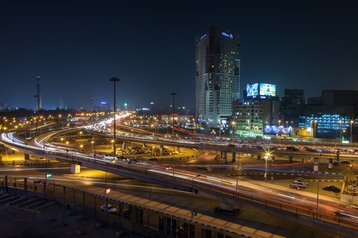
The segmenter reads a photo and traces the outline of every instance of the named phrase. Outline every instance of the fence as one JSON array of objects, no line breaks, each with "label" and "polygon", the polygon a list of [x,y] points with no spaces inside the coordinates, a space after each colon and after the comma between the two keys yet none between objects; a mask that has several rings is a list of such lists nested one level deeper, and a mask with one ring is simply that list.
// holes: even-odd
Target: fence
[{"label": "fence", "polygon": [[[71,208],[81,212],[87,217],[94,217],[108,224],[118,225],[123,229],[131,233],[144,237],[162,237],[185,238],[190,238],[201,237],[205,238],[218,237],[226,238],[245,237],[250,237],[252,236],[239,231],[235,232],[216,227],[213,223],[209,225],[190,219],[186,219],[176,214],[171,214],[162,212],[143,206],[139,206],[127,201],[114,199],[103,195],[103,196],[85,191],[75,188],[53,183],[47,180],[35,180],[24,177],[14,177],[4,176],[0,178],[0,187],[7,191],[11,190],[14,191],[34,192],[48,199],[54,200],[67,208]],[[113,212],[104,209],[110,204],[117,211]],[[260,237],[255,235],[252,237]]]}]

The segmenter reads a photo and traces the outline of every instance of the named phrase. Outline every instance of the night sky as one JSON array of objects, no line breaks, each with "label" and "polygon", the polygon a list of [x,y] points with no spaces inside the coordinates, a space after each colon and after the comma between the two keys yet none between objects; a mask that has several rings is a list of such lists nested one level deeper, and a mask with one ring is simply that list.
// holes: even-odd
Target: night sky
[{"label": "night sky", "polygon": [[35,76],[39,73],[42,78],[43,104],[44,108],[53,108],[58,106],[60,101],[70,107],[86,106],[89,96],[94,97],[96,103],[105,100],[112,101],[112,85],[108,79],[116,75],[122,80],[118,85],[118,99],[121,104],[125,101],[131,106],[147,106],[151,100],[163,108],[171,103],[170,92],[176,92],[178,105],[194,108],[195,70],[195,38],[205,32],[210,25],[215,25],[232,32],[240,32],[241,42],[241,85],[256,81],[275,83],[281,95],[284,88],[304,88],[307,96],[320,95],[322,89],[358,89],[358,10],[353,1],[197,1],[106,1],[30,1],[0,0],[0,102],[5,102],[12,106],[34,108]]}]

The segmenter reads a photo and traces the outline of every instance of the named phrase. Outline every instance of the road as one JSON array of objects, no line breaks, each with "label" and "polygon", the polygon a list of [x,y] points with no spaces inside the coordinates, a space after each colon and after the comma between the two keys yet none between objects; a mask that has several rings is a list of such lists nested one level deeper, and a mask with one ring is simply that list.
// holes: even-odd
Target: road
[{"label": "road", "polygon": [[[33,145],[29,145],[23,142],[10,133],[2,135],[2,139],[6,144],[14,146],[26,151],[32,151],[36,153],[41,153],[61,159],[69,161],[85,163],[88,166],[93,166],[94,164],[101,165],[102,170],[106,169],[108,171],[116,169],[126,169],[130,171],[127,175],[140,174],[145,174],[147,178],[156,179],[157,181],[161,180],[169,185],[170,183],[189,187],[217,196],[222,197],[223,201],[236,200],[231,196],[253,200],[260,203],[270,203],[275,204],[282,209],[304,213],[310,216],[317,211],[316,200],[310,195],[299,192],[280,190],[271,186],[260,184],[254,184],[251,182],[241,182],[236,190],[235,183],[224,178],[220,178],[212,176],[203,175],[182,170],[169,171],[164,167],[146,163],[140,163],[130,164],[124,161],[108,161],[101,159],[95,158],[77,151],[68,151],[66,149],[48,144],[46,140],[57,133],[52,131],[39,140],[35,140]],[[322,215],[331,215],[324,218],[334,222],[339,218],[334,216],[337,210],[342,210],[354,216],[358,215],[357,211],[353,208],[348,208],[346,203],[334,201],[321,196],[319,203],[318,212]],[[341,223],[342,222],[357,224],[357,219],[350,217],[339,217]]]}]

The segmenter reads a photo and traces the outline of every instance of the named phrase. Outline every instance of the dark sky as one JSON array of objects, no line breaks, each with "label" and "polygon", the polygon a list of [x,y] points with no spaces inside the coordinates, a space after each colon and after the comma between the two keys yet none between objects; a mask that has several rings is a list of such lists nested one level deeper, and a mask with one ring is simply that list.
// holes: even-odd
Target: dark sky
[{"label": "dark sky", "polygon": [[57,107],[60,100],[70,107],[85,106],[89,96],[93,96],[96,102],[104,100],[112,100],[112,86],[109,81],[109,77],[116,76],[121,78],[118,88],[118,98],[120,103],[127,101],[130,106],[147,105],[152,101],[161,106],[168,106],[171,101],[170,92],[176,91],[178,104],[194,108],[195,67],[194,63],[195,51],[195,37],[201,35],[211,24],[233,32],[239,32],[241,39],[241,85],[256,81],[276,83],[280,93],[286,88],[304,88],[307,96],[319,95],[322,89],[358,89],[358,10],[353,1],[223,1],[135,1],[72,1],[68,0],[32,1],[0,0],[0,102],[7,102],[12,106],[34,107],[35,75],[40,74],[42,78],[43,102],[44,107]]}]

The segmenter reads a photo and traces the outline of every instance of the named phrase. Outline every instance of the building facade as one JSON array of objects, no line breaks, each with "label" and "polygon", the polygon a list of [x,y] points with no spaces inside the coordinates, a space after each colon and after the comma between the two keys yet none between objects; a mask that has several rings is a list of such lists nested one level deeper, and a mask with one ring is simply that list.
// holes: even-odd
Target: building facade
[{"label": "building facade", "polygon": [[244,92],[244,96],[242,100],[234,100],[232,111],[233,111],[233,118],[236,122],[236,132],[239,136],[248,137],[253,137],[262,136],[267,125],[277,125],[279,121],[279,112],[280,102],[278,97],[276,97],[276,85],[272,84],[262,83],[255,83],[251,84],[248,84]]},{"label": "building facade", "polygon": [[358,123],[358,90],[323,90],[321,96],[317,97],[308,98],[307,104],[304,107],[300,116],[300,127],[311,127],[314,132],[314,137],[321,138],[335,138],[341,140],[345,140],[356,141],[357,137],[357,132],[356,128]]},{"label": "building facade", "polygon": [[240,84],[240,40],[238,35],[223,31],[216,27],[210,27],[208,31],[200,37],[196,39],[196,116],[200,122],[207,122],[210,127],[215,127],[225,121],[232,115],[232,102],[239,98]]},{"label": "building facade", "polygon": [[285,89],[284,91],[284,95],[281,100],[280,109],[281,116],[280,114],[280,116],[284,124],[296,127],[299,125],[299,117],[305,104],[304,90],[302,89]]}]

